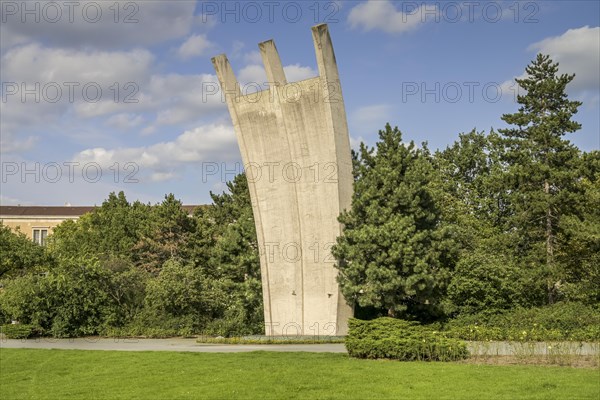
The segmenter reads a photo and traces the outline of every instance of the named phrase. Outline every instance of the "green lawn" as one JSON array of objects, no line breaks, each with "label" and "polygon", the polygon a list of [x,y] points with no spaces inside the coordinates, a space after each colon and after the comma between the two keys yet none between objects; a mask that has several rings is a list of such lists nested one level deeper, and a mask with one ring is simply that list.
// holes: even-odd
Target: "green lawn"
[{"label": "green lawn", "polygon": [[7,399],[203,399],[239,398],[260,399],[318,398],[323,399],[512,399],[600,399],[600,372],[596,369],[579,369],[567,367],[537,366],[501,366],[448,363],[400,362],[350,359],[344,354],[255,352],[249,353],[207,353],[139,352],[15,349],[0,349],[0,398]]}]

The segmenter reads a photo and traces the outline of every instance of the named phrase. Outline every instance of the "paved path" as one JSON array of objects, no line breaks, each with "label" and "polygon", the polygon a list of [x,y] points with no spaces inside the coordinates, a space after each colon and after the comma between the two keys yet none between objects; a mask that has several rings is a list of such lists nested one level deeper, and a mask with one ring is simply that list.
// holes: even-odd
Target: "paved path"
[{"label": "paved path", "polygon": [[[132,339],[91,337],[89,338],[65,339],[44,338],[23,340],[0,339],[0,348],[76,349],[83,350],[151,351],[221,352],[240,352],[263,351],[294,352],[314,352],[347,353],[344,344],[257,344],[230,345],[224,344],[205,344],[197,343],[195,339],[174,338],[166,339]],[[600,345],[591,343],[557,343],[484,342],[468,342],[467,345],[471,354],[487,355],[491,356],[500,355],[538,355],[553,354],[600,355]]]},{"label": "paved path", "polygon": [[253,345],[249,344],[239,345],[217,344],[205,344],[197,343],[195,339],[172,338],[168,339],[129,339],[89,337],[91,338],[63,339],[42,338],[25,340],[11,339],[0,340],[0,348],[22,348],[55,349],[102,350],[137,351],[177,351],[200,352],[246,352],[257,351],[304,352],[321,352],[342,353],[346,352],[344,344],[291,344],[275,345],[263,344]]}]

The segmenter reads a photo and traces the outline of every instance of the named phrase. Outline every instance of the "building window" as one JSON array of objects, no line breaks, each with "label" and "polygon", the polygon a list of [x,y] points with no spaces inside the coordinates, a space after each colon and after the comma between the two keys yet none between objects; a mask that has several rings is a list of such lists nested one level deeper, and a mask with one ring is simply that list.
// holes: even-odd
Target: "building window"
[{"label": "building window", "polygon": [[33,231],[33,241],[38,244],[43,246],[46,244],[46,240],[48,233],[48,229],[44,228],[34,228]]}]

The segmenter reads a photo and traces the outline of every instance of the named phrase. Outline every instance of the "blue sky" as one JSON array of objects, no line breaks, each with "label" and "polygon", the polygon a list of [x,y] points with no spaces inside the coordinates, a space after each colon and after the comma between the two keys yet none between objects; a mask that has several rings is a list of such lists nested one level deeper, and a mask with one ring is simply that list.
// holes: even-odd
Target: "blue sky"
[{"label": "blue sky", "polygon": [[585,102],[576,117],[584,129],[568,137],[583,150],[600,149],[600,1],[398,2],[379,0],[364,2],[320,2],[120,1],[34,2],[1,1],[0,25],[2,98],[0,115],[2,176],[0,202],[4,205],[79,205],[100,204],[110,191],[124,190],[130,200],[156,203],[171,191],[186,204],[209,203],[209,191],[223,191],[225,182],[241,169],[240,155],[227,109],[219,94],[210,93],[216,81],[210,57],[226,53],[241,83],[266,81],[257,43],[274,38],[290,82],[317,76],[310,26],[328,22],[339,67],[352,144],[375,143],[378,131],[387,121],[403,130],[404,140],[427,141],[433,150],[451,144],[461,132],[502,128],[501,114],[516,111],[514,78],[523,74],[526,65],[541,51],[560,62],[562,72],[578,74],[569,89],[570,97]]}]

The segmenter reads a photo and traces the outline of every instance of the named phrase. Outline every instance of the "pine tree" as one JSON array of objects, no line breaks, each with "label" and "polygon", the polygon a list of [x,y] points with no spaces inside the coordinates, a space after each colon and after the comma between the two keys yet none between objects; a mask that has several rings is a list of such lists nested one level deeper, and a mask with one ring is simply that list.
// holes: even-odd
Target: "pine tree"
[{"label": "pine tree", "polygon": [[136,256],[136,265],[141,268],[153,274],[158,274],[164,263],[168,260],[182,261],[188,259],[189,253],[188,244],[196,229],[194,220],[182,207],[182,203],[172,194],[168,194],[162,203],[152,207],[150,217],[143,228],[141,237],[132,249]]},{"label": "pine tree", "polygon": [[558,74],[558,63],[553,63],[549,56],[540,54],[526,69],[527,77],[515,80],[526,93],[518,96],[517,102],[521,105],[517,113],[503,115],[502,119],[514,127],[498,130],[502,136],[498,141],[502,150],[502,160],[506,166],[505,183],[513,214],[506,229],[516,229],[522,239],[519,245],[520,251],[532,257],[533,263],[545,265],[549,303],[553,303],[560,283],[557,279],[555,257],[558,231],[561,217],[573,212],[578,190],[577,169],[580,158],[579,150],[563,137],[580,129],[582,125],[572,120],[582,102],[569,100],[565,89],[575,75]]},{"label": "pine tree", "polygon": [[211,264],[220,270],[220,274],[225,274],[234,281],[241,282],[253,278],[260,279],[260,267],[256,232],[248,185],[245,174],[239,174],[230,182],[226,182],[229,193],[215,194],[211,192],[211,197],[214,203],[209,212],[215,230],[213,234],[216,240],[213,250]]},{"label": "pine tree", "polygon": [[350,304],[386,310],[389,316],[413,317],[424,320],[428,319],[439,311],[439,302],[447,283],[452,263],[448,231],[440,225],[441,212],[438,202],[440,195],[439,187],[427,147],[417,148],[413,142],[406,144],[402,142],[401,132],[387,124],[385,130],[380,131],[376,151],[361,144],[360,152],[355,157],[355,183],[351,209],[342,213],[338,220],[345,226],[333,249],[340,272],[338,279],[343,293]]}]

